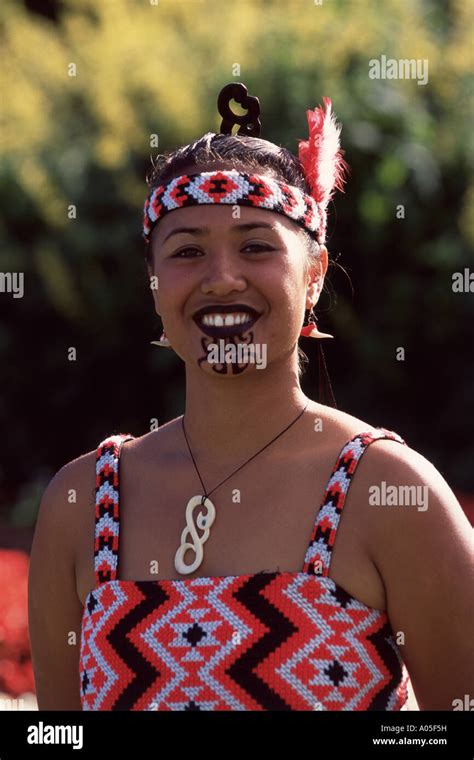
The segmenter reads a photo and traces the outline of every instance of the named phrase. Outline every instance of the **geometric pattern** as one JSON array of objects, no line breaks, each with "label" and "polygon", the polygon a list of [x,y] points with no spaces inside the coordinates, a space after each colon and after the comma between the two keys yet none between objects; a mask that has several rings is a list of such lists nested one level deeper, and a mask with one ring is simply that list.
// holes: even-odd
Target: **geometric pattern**
[{"label": "geometric pattern", "polygon": [[322,219],[326,214],[325,208],[319,206],[315,199],[297,187],[269,177],[232,170],[222,170],[180,175],[157,187],[150,193],[145,202],[143,216],[143,239],[148,243],[155,225],[164,216],[171,211],[189,206],[216,204],[247,206],[265,209],[285,215],[310,232],[318,230]]},{"label": "geometric pattern", "polygon": [[95,526],[94,559],[95,580],[96,584],[105,582],[116,576],[118,561],[119,535],[119,468],[121,447],[124,442],[133,438],[132,434],[121,434],[110,437],[98,447],[96,457]]},{"label": "geometric pattern", "polygon": [[374,432],[358,434],[342,448],[328,483],[322,505],[318,510],[302,572],[263,572],[245,575],[148,581],[121,580],[117,578],[119,539],[119,462],[122,442],[134,437],[127,433],[108,437],[98,446],[96,459],[95,586],[85,601],[82,621],[79,671],[82,710],[170,711],[214,710],[405,710],[409,677],[397,646],[386,611],[372,608],[353,597],[328,576],[331,554],[346,495],[358,462],[369,444],[384,437],[405,443],[397,434],[380,427]]}]

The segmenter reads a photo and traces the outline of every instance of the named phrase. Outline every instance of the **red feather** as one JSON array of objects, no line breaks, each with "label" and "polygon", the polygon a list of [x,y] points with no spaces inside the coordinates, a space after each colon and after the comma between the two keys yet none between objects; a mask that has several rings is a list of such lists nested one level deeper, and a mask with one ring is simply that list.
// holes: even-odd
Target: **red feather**
[{"label": "red feather", "polygon": [[322,207],[326,207],[333,194],[335,189],[342,191],[348,166],[344,160],[339,138],[342,127],[337,123],[332,110],[332,104],[330,98],[322,97],[325,108],[321,107],[306,111],[309,130],[309,140],[299,140],[298,155],[301,162],[313,197]]}]

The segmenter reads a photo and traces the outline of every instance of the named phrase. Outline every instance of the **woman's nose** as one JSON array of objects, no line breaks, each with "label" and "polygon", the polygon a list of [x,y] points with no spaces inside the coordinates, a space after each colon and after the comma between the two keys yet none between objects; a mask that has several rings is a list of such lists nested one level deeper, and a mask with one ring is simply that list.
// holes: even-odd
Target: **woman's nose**
[{"label": "woman's nose", "polygon": [[207,293],[212,292],[222,295],[233,290],[243,290],[248,287],[240,264],[236,257],[229,252],[222,250],[217,254],[209,258],[207,270],[203,277],[201,287],[203,292]]}]

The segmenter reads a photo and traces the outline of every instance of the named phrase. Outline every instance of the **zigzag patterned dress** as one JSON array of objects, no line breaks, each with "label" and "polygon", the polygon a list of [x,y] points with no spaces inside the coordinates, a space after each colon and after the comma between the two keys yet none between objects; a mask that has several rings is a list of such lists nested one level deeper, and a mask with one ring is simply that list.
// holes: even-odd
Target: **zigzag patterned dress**
[{"label": "zigzag patterned dress", "polygon": [[406,443],[398,434],[380,427],[374,432],[358,434],[343,446],[329,480],[321,507],[317,512],[302,572],[265,572],[235,576],[186,578],[174,580],[138,581],[117,579],[120,519],[119,506],[119,462],[122,443],[134,437],[128,433],[109,436],[98,446],[96,464],[96,505],[94,562],[96,583],[84,602],[79,669],[82,710],[188,711],[364,710],[407,710],[409,676],[401,657],[386,611],[369,607],[346,592],[328,576],[332,551],[349,486],[361,456],[372,442],[386,438]]}]

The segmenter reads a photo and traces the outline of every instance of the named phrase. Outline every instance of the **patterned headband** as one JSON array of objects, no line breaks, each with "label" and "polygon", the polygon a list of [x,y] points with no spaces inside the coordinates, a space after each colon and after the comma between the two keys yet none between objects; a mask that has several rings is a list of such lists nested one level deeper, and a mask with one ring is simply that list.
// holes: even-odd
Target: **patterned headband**
[{"label": "patterned headband", "polygon": [[[325,106],[306,111],[309,130],[308,140],[299,140],[298,159],[311,194],[285,182],[257,174],[250,174],[234,170],[211,171],[180,175],[152,190],[145,201],[143,224],[143,238],[149,243],[153,229],[162,217],[174,210],[189,206],[217,204],[247,206],[270,210],[287,216],[306,230],[322,244],[325,240],[327,215],[327,207],[335,189],[343,190],[344,176],[347,166],[343,159],[339,139],[341,129],[334,117],[330,98],[322,98]],[[230,83],[221,90],[218,100],[218,108],[223,120],[221,126],[221,134],[231,134],[234,124],[241,125],[237,135],[255,137],[260,135],[260,108],[258,98],[247,95],[247,89],[242,83]],[[232,99],[249,110],[247,114],[237,115],[229,108]]]},{"label": "patterned headband", "polygon": [[147,243],[156,224],[160,219],[171,211],[189,206],[215,204],[247,206],[273,211],[285,215],[313,234],[318,231],[326,213],[313,198],[296,187],[274,179],[256,174],[249,174],[233,170],[223,170],[181,175],[154,189],[146,200],[144,209],[143,236]]}]

